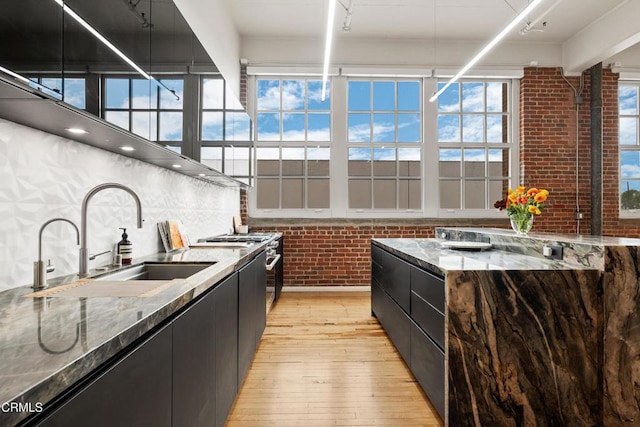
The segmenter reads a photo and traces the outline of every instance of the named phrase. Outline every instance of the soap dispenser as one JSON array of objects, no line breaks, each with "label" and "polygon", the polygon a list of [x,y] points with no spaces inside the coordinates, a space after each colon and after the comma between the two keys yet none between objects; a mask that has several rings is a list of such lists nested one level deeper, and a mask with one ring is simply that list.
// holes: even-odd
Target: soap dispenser
[{"label": "soap dispenser", "polygon": [[126,232],[126,228],[119,228],[123,230],[122,239],[117,245],[117,252],[121,255],[122,259],[122,264],[125,265],[131,264],[132,260],[132,256],[133,248],[131,241],[128,240],[128,236]]}]

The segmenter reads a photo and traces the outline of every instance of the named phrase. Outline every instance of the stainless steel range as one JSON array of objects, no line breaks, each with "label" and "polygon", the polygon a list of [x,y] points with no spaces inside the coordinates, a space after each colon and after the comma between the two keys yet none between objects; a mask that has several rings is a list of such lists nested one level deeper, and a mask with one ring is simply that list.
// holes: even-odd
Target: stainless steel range
[{"label": "stainless steel range", "polygon": [[282,236],[275,238],[273,233],[249,233],[247,234],[228,234],[202,239],[199,242],[214,243],[236,243],[240,244],[245,243],[261,243],[268,240],[273,239],[267,246],[267,259],[266,263],[267,277],[267,297],[266,308],[267,314],[279,297],[283,284],[283,241]]}]

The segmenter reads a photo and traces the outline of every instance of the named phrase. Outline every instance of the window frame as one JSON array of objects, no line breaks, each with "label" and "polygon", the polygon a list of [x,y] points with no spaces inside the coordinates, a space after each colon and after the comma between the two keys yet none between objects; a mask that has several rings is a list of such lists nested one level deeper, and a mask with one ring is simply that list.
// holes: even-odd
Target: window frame
[{"label": "window frame", "polygon": [[[130,74],[105,73],[101,75],[101,90],[104,95],[101,100],[101,116],[107,121],[115,126],[119,125],[107,119],[107,111],[128,112],[128,126],[125,130],[157,144],[162,145],[180,154],[185,141],[185,96],[181,97],[182,108],[161,108],[161,101],[162,95],[161,90],[169,90],[161,83],[155,85],[155,107],[143,108],[137,108],[133,107],[133,80],[147,82],[152,85],[151,81],[145,79],[138,75]],[[128,94],[129,104],[128,108],[121,108],[107,107],[107,80],[111,79],[128,80]],[[180,112],[182,119],[181,139],[177,140],[160,140],[161,121],[160,117],[162,112]],[[155,113],[155,139],[149,138],[145,136],[135,133],[132,128],[134,112],[140,112]],[[159,78],[159,83],[163,80],[178,80],[182,82],[184,96],[186,80],[184,74],[168,74]]]},{"label": "window frame", "polygon": [[[490,198],[490,181],[497,181],[496,177],[492,180],[488,170],[485,170],[485,176],[474,179],[465,179],[464,173],[458,178],[443,179],[439,171],[439,162],[440,150],[446,149],[459,150],[461,154],[460,167],[464,169],[464,150],[485,150],[485,163],[488,167],[489,155],[489,150],[500,150],[507,149],[509,153],[509,164],[507,176],[501,178],[507,180],[509,188],[517,185],[518,176],[519,142],[518,136],[519,124],[519,82],[514,79],[498,78],[478,78],[461,78],[457,83],[461,90],[464,83],[482,83],[484,88],[483,93],[484,108],[482,112],[474,111],[464,112],[462,91],[460,91],[459,110],[447,115],[458,115],[460,119],[459,123],[460,141],[455,142],[439,141],[439,135],[435,135],[435,142],[437,146],[436,161],[437,181],[433,181],[438,187],[438,217],[474,218],[479,217],[489,218],[504,217],[503,213],[496,213],[492,200],[486,200],[487,204],[486,208],[467,208],[463,206],[465,194],[464,189],[466,181],[484,181],[485,194]],[[486,83],[508,83],[507,111],[491,113],[487,111],[487,94]],[[440,206],[440,183],[444,181],[461,181],[460,199],[461,207],[457,208],[444,208]],[[486,117],[491,114],[506,116],[507,120],[507,142],[487,142],[487,122]],[[465,114],[472,115],[482,115],[484,124],[483,129],[483,142],[467,142],[463,140],[464,131],[463,118]],[[437,121],[442,112],[438,110],[437,101],[432,104],[435,113],[436,133],[439,129]],[[442,78],[437,80],[434,92],[438,90],[438,84],[445,84],[447,80]],[[506,193],[501,195],[506,198]]]},{"label": "window frame", "polygon": [[[425,96],[423,79],[410,77],[400,78],[376,77],[350,77],[346,79],[347,93],[347,103],[349,98],[349,82],[364,82],[369,83],[370,109],[350,110],[347,104],[346,124],[347,132],[345,137],[347,148],[347,181],[346,186],[347,198],[346,202],[347,208],[347,215],[351,217],[358,217],[367,214],[375,215],[379,214],[388,215],[394,213],[398,215],[408,215],[420,213],[424,210],[424,180],[422,170],[422,165],[424,161],[424,148],[425,144],[424,133],[424,100]],[[352,180],[364,180],[368,178],[371,183],[370,189],[371,203],[371,208],[356,208],[350,206],[349,193],[349,187]],[[349,175],[349,153],[351,149],[370,149],[372,166],[369,175],[364,175],[360,178],[356,175]],[[398,84],[402,82],[409,82],[418,83],[419,89],[418,110],[398,110]],[[375,208],[375,181],[395,180],[396,208]],[[349,114],[369,114],[370,142],[349,141]],[[396,169],[395,174],[386,176],[376,175],[373,169],[376,149],[388,149],[395,148],[395,161]],[[399,149],[419,149],[419,155],[420,173],[417,177],[401,175],[399,167]],[[421,198],[420,203],[420,208],[400,208],[401,180],[412,181],[419,181]],[[419,137],[417,142],[399,142],[399,117],[404,114],[417,114],[419,118],[418,130]],[[374,141],[375,114],[386,114],[394,116],[394,141]],[[390,110],[376,109],[374,97],[375,83],[390,82],[394,84],[394,109]]]},{"label": "window frame", "polygon": [[[247,113],[240,104],[237,108],[229,108],[228,95],[229,89],[223,77],[218,74],[204,74],[199,76],[198,81],[198,140],[200,143],[200,162],[207,165],[244,183],[251,186],[254,181],[254,173],[255,169],[253,160],[254,156],[253,143],[253,137],[255,130],[250,115],[249,118],[249,137],[245,140],[226,139],[227,133],[227,113]],[[248,175],[231,174],[227,169],[227,151],[233,152],[236,148],[248,150]],[[204,120],[203,115],[208,112],[222,113],[222,138],[218,140],[212,139],[204,139],[203,134],[203,130]],[[204,107],[204,98],[205,80],[218,80],[222,81],[222,106],[219,108]],[[220,169],[214,166],[206,163],[202,156],[202,150],[205,148],[220,148]]]},{"label": "window frame", "polygon": [[[257,209],[256,202],[258,188],[254,188],[249,194],[248,202],[250,216],[258,218],[309,218],[360,219],[463,218],[496,219],[504,218],[504,214],[491,206],[486,209],[463,210],[439,209],[439,190],[437,112],[437,103],[428,102],[429,94],[437,92],[437,82],[444,77],[427,74],[418,77],[399,74],[398,77],[388,77],[392,80],[420,80],[422,89],[421,158],[422,209],[413,211],[373,209],[361,210],[348,208],[348,191],[346,190],[348,181],[348,133],[347,83],[349,77],[342,75],[330,77],[331,85],[331,109],[330,178],[331,200],[329,209],[320,211],[305,209]],[[511,185],[516,185],[519,178],[519,97],[521,72],[512,71],[503,73],[504,77],[472,77],[467,80],[474,81],[505,81],[509,83],[509,130],[510,134],[509,153],[509,176]],[[257,79],[290,78],[292,76],[257,72],[248,77],[248,110],[255,122],[257,97]],[[388,76],[381,76],[372,71],[371,75],[357,75],[365,80],[385,80]],[[317,75],[310,72],[299,76],[317,80]],[[433,199],[438,200],[437,206],[426,202]],[[501,148],[507,148],[507,143],[500,143]],[[417,143],[406,143],[406,145],[416,147]],[[256,141],[256,147],[266,144]],[[436,155],[427,155],[433,149]]]},{"label": "window frame", "polygon": [[[640,178],[630,179],[624,179],[622,170],[623,164],[623,152],[634,152],[640,154],[640,80],[624,80],[620,79],[618,83],[618,119],[619,123],[618,140],[618,212],[619,218],[633,219],[640,218],[640,208],[636,209],[622,209],[622,188],[621,190],[622,181],[636,181],[640,182]],[[632,86],[636,88],[636,114],[622,114],[620,106],[620,88],[626,86]],[[622,144],[620,136],[623,127],[620,124],[622,118],[633,118],[636,122],[636,144]]]},{"label": "window frame", "polygon": [[[316,75],[294,76],[266,75],[251,78],[249,84],[249,93],[254,94],[250,98],[250,107],[255,125],[254,140],[254,177],[255,187],[249,200],[250,211],[257,212],[257,216],[270,217],[331,217],[334,190],[332,180],[333,156],[332,152],[333,140],[336,134],[334,128],[334,115],[333,84],[331,80],[328,88],[329,98],[329,110],[316,110],[308,108],[308,81],[318,82],[322,79]],[[282,206],[283,179],[303,179],[303,208],[257,208],[258,200],[259,182],[261,178],[266,179],[278,179],[278,205]],[[283,118],[279,118],[280,140],[260,140],[259,135],[257,114],[262,113],[272,113],[285,114],[289,112],[305,114],[304,140],[283,140],[284,131]],[[283,87],[282,81],[293,80],[304,81],[305,93],[305,100],[303,109],[294,110],[283,109],[282,100]],[[258,110],[258,80],[279,80],[280,104],[278,110],[272,109]],[[262,148],[278,149],[279,153],[279,161],[280,174],[276,176],[258,176],[258,150]],[[317,141],[309,140],[309,128],[308,115],[317,112],[329,112],[329,141]],[[329,207],[308,207],[309,199],[308,195],[309,181],[315,179],[327,179],[329,186]],[[329,149],[329,176],[308,175],[308,153],[313,148]],[[303,168],[303,174],[289,177],[282,174],[283,160],[282,149],[304,149]]]}]

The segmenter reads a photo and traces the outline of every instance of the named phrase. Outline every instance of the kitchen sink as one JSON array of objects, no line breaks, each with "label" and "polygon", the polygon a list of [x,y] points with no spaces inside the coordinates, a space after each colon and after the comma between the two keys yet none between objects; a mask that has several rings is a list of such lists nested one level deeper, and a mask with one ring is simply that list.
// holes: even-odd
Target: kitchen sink
[{"label": "kitchen sink", "polygon": [[151,297],[177,284],[183,284],[185,279],[214,264],[216,262],[188,263],[158,263],[149,262],[97,277],[82,279],[59,286],[46,289],[26,295],[30,297],[70,297],[74,298],[93,297]]},{"label": "kitchen sink", "polygon": [[105,280],[114,281],[143,280],[164,280],[181,279],[186,278],[216,263],[214,262],[190,263],[161,263],[148,262],[112,273],[95,278],[96,282]]}]

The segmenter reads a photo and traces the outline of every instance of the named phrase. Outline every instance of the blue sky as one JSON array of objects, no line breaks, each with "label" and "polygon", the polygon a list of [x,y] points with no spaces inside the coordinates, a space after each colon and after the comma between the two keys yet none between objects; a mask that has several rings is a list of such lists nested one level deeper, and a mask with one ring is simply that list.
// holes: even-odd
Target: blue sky
[{"label": "blue sky", "polygon": [[[627,86],[621,85],[619,88],[619,113],[621,116],[628,115],[636,117],[620,117],[619,122],[619,143],[622,145],[638,145],[638,120],[637,116],[639,112],[638,103],[639,99],[637,86],[631,85]],[[625,150],[620,151],[621,176],[620,185],[620,190],[623,192],[629,189],[640,190],[640,152]]]}]

